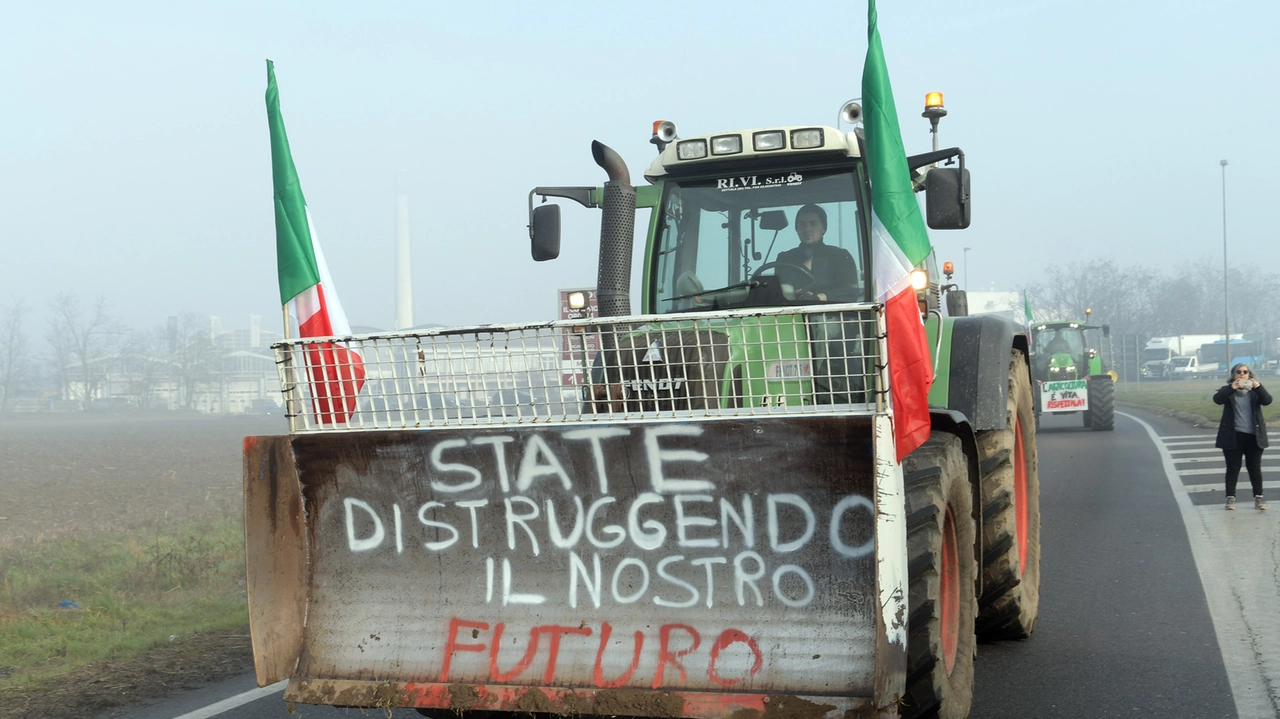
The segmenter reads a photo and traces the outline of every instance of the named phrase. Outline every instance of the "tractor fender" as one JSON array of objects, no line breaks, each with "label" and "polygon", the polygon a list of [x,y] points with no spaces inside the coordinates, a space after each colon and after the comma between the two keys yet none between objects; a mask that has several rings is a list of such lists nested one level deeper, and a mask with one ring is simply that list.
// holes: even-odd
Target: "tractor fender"
[{"label": "tractor fender", "polygon": [[[955,436],[960,439],[964,452],[969,461],[969,480],[970,490],[973,497],[972,512],[976,530],[976,539],[973,547],[975,559],[981,568],[983,554],[982,511],[980,473],[980,461],[975,432],[965,415],[958,411],[931,405],[930,410],[931,428],[932,432],[944,432]],[[982,571],[977,573],[975,591],[981,596]]]},{"label": "tractor fender", "polygon": [[951,333],[948,408],[959,412],[966,418],[973,431],[1003,429],[1007,423],[1006,410],[1010,350],[1015,347],[1026,351],[1026,338],[1014,322],[992,315],[975,316],[954,318]]}]

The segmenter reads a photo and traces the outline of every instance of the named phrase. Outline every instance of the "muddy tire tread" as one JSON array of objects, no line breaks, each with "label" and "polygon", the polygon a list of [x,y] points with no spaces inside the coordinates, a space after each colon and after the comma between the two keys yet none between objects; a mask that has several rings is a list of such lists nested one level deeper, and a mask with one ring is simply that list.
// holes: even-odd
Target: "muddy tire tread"
[{"label": "muddy tire tread", "polygon": [[[981,641],[1025,638],[1033,631],[1039,608],[1040,511],[1039,506],[1038,459],[1036,451],[1036,417],[1027,366],[1021,350],[1013,349],[1010,354],[1006,408],[1007,426],[1003,429],[977,432],[978,448],[982,475],[981,490],[984,550],[982,559],[983,587],[978,606],[977,634]],[[1020,416],[1026,469],[1028,528],[1026,570],[1022,570],[1018,551],[1017,530],[1017,510],[1014,485],[1014,418]]]},{"label": "muddy tire tread", "polygon": [[[976,637],[972,632],[977,600],[973,590],[978,569],[973,550],[976,534],[968,472],[968,460],[958,437],[935,432],[927,442],[908,456],[904,462],[906,499],[909,590],[907,683],[899,714],[906,719],[959,719],[968,715],[973,695],[973,661],[976,650]],[[953,670],[948,677],[943,660],[939,611],[940,563],[943,530],[948,504],[955,524],[960,571],[961,603],[959,621],[960,631]]]}]

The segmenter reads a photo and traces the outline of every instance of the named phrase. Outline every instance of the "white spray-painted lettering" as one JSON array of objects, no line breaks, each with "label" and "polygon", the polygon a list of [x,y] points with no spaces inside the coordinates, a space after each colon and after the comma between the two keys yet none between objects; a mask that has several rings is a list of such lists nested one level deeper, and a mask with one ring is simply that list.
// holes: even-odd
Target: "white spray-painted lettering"
[{"label": "white spray-painted lettering", "polygon": [[[674,424],[643,427],[631,441],[632,430],[610,427],[565,430],[552,442],[550,431],[437,440],[427,451],[432,499],[406,508],[396,501],[384,506],[358,496],[343,497],[347,548],[353,553],[370,553],[391,542],[387,552],[412,555],[415,546],[430,553],[480,550],[478,590],[486,603],[501,602],[502,606],[545,604],[556,592],[542,563],[529,571],[528,558],[562,551],[567,572],[564,600],[571,607],[649,603],[670,609],[713,608],[717,603],[761,607],[771,603],[804,609],[816,600],[820,588],[805,558],[823,556],[819,578],[828,577],[830,561],[858,560],[874,553],[874,504],[861,494],[815,499],[796,491],[718,496],[715,478],[721,471],[706,452],[691,448],[704,434],[699,425]],[[626,485],[629,496],[609,495],[611,480]],[[760,467],[762,487],[782,485]],[[626,464],[610,463],[613,451],[625,451]],[[609,468],[622,466],[627,476],[609,478]],[[580,455],[560,456],[576,443]]]}]

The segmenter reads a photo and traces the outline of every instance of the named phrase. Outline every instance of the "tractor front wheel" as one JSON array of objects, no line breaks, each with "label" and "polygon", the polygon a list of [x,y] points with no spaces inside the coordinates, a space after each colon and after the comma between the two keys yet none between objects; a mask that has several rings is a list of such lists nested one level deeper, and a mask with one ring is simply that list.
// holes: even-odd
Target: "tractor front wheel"
[{"label": "tractor front wheel", "polygon": [[934,432],[926,443],[911,453],[904,461],[904,487],[906,496],[909,594],[907,680],[899,715],[907,719],[934,717],[961,719],[968,716],[973,696],[973,664],[976,648],[974,625],[976,606],[975,586],[977,569],[974,553],[976,531],[969,474],[969,461],[957,436]]},{"label": "tractor front wheel", "polygon": [[1109,375],[1098,375],[1088,378],[1088,410],[1086,410],[1086,426],[1096,431],[1112,431],[1114,427],[1115,401],[1114,394],[1114,383]]},{"label": "tractor front wheel", "polygon": [[977,634],[984,640],[1017,639],[1028,636],[1033,630],[1038,614],[1040,579],[1040,518],[1036,422],[1026,362],[1021,351],[1013,349],[1009,365],[1005,428],[978,432],[977,439],[980,460],[983,545],[982,567],[983,587],[978,607]]}]

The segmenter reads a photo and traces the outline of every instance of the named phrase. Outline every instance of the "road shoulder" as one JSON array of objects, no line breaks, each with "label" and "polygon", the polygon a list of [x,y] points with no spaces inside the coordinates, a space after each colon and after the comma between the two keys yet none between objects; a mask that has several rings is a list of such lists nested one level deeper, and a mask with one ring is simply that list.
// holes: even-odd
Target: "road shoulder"
[{"label": "road shoulder", "polygon": [[[1127,408],[1126,416],[1138,422],[1148,433],[1159,452],[1172,491],[1180,509],[1213,622],[1239,716],[1243,719],[1280,717],[1280,512],[1255,510],[1247,500],[1234,512],[1224,511],[1222,502],[1195,502],[1196,486],[1185,481],[1188,476],[1201,483],[1221,481],[1219,474],[1191,475],[1185,467],[1192,460],[1184,451],[1212,461],[1212,430],[1191,428],[1158,419],[1136,409]],[[1241,478],[1247,496],[1248,480]]]}]

